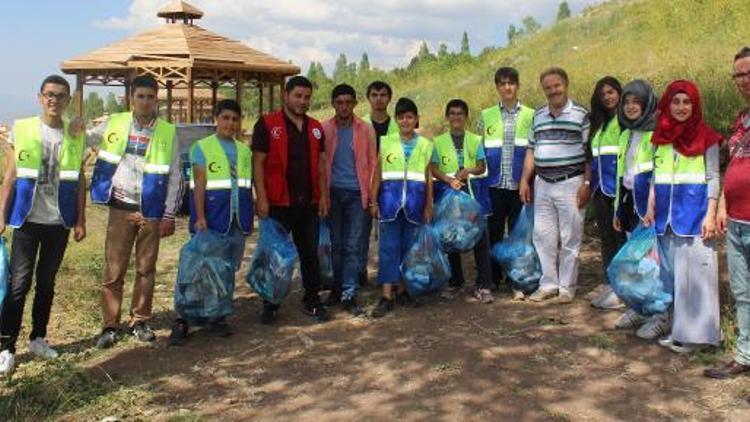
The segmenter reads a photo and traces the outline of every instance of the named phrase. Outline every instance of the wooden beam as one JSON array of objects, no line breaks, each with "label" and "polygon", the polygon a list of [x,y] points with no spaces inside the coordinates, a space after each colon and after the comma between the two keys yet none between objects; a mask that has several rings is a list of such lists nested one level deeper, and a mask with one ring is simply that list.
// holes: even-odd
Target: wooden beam
[{"label": "wooden beam", "polygon": [[167,80],[166,85],[167,94],[166,103],[166,114],[167,120],[171,123],[173,122],[172,111],[172,102],[173,100],[172,95],[173,83],[171,80]]},{"label": "wooden beam", "polygon": [[236,86],[235,99],[240,106],[242,104],[242,100],[243,90],[244,81],[240,73],[238,72],[236,76]]},{"label": "wooden beam", "polygon": [[188,98],[187,102],[188,114],[187,119],[188,123],[195,123],[195,117],[194,110],[195,106],[194,99],[194,85],[193,80],[192,69],[188,69]]},{"label": "wooden beam", "polygon": [[269,86],[269,111],[274,111],[275,109],[275,97],[274,93],[275,89],[275,84],[272,82]]},{"label": "wooden beam", "polygon": [[211,99],[211,103],[212,115],[216,107],[217,101],[218,89],[219,85],[218,81],[214,80],[211,84],[212,95]]},{"label": "wooden beam", "polygon": [[76,76],[76,90],[74,94],[74,103],[76,110],[76,114],[79,118],[83,116],[84,106],[83,94],[84,84],[84,76],[83,72],[78,72]]},{"label": "wooden beam", "polygon": [[259,81],[258,86],[258,91],[259,95],[258,100],[258,105],[259,115],[262,115],[264,110],[264,101],[263,83]]}]

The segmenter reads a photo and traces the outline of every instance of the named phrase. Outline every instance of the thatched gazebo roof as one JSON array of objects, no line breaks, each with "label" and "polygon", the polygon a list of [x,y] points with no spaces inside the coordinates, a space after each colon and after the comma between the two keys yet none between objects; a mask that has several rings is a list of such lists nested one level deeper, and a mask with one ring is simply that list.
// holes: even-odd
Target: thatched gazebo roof
[{"label": "thatched gazebo roof", "polygon": [[[279,86],[279,95],[285,78],[300,73],[299,66],[253,49],[237,41],[219,35],[193,24],[193,20],[203,17],[203,12],[186,2],[177,0],[158,11],[158,16],[166,19],[166,24],[65,61],[61,64],[62,72],[77,75],[77,98],[82,108],[82,85],[124,85],[127,91],[129,81],[137,75],[150,74],[167,90],[167,109],[171,108],[171,90],[178,87],[187,89],[189,103],[194,100],[192,91],[200,85],[212,89],[214,101],[219,86],[228,86],[237,89],[237,98],[241,99],[242,87],[247,84],[260,89],[260,109],[263,110],[263,89],[267,88],[270,110],[273,106],[274,87]],[[190,120],[193,120],[192,109],[189,104]]]}]

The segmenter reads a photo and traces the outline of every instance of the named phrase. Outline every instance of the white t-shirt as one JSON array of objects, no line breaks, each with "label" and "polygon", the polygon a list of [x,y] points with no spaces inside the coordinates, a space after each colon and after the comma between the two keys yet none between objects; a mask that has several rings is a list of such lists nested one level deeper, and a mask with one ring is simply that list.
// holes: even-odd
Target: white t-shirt
[{"label": "white t-shirt", "polygon": [[627,147],[625,159],[625,170],[623,176],[623,186],[630,190],[634,190],[634,185],[636,173],[636,163],[637,155],[643,135],[643,131],[631,131]]},{"label": "white t-shirt", "polygon": [[[63,224],[58,205],[59,160],[60,150],[63,138],[63,128],[53,128],[42,122],[40,130],[42,142],[42,168],[38,177],[31,211],[28,215],[26,221],[41,224],[54,225]],[[14,145],[15,126],[8,139],[8,145]]]}]

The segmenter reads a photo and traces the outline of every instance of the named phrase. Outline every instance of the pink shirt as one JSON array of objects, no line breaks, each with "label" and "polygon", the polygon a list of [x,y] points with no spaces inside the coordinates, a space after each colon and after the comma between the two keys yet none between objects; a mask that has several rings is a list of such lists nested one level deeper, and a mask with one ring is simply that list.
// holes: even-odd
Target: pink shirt
[{"label": "pink shirt", "polygon": [[[354,152],[354,158],[363,209],[367,209],[369,199],[371,181],[377,164],[376,141],[376,137],[374,129],[372,125],[362,120],[357,116],[353,116],[353,139],[352,143]],[[325,135],[326,180],[328,181],[328,187],[330,190],[332,162],[338,143],[336,118],[335,117],[322,123]]]}]

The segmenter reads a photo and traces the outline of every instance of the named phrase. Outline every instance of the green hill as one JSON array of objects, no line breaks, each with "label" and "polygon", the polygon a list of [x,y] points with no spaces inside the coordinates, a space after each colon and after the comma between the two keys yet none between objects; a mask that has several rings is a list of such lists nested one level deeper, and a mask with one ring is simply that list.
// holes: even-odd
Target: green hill
[{"label": "green hill", "polygon": [[[720,130],[727,130],[742,103],[730,75],[733,56],[740,47],[750,43],[750,27],[747,23],[748,0],[683,0],[679,1],[665,0],[630,1],[615,0],[587,9],[582,13],[524,38],[507,47],[487,50],[478,57],[456,60],[455,56],[421,63],[409,69],[390,71],[385,78],[393,84],[395,97],[406,96],[415,100],[420,107],[423,128],[433,134],[443,129],[443,106],[450,98],[459,97],[468,101],[476,118],[479,110],[497,101],[493,79],[495,68],[504,65],[513,65],[521,72],[521,97],[524,102],[536,106],[545,102],[536,76],[545,68],[555,65],[565,68],[571,77],[570,97],[587,106],[596,80],[605,75],[617,76],[623,83],[635,78],[642,78],[652,82],[659,94],[672,79],[685,78],[697,80],[704,98],[704,109],[710,123]],[[368,105],[363,100],[358,110],[365,113]],[[328,108],[315,114],[331,115]]]}]

